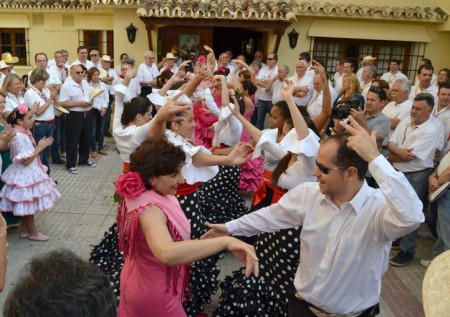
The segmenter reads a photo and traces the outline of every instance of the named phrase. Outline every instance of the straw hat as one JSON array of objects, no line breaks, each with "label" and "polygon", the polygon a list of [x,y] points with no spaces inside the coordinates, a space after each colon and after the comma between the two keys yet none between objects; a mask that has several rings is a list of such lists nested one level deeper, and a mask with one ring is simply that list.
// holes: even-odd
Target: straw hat
[{"label": "straw hat", "polygon": [[170,53],[167,53],[165,58],[168,59],[176,59],[175,55],[174,54],[169,52]]},{"label": "straw hat", "polygon": [[427,317],[437,317],[448,316],[450,309],[450,301],[447,296],[450,294],[450,249],[433,259],[433,260],[428,268],[424,277],[422,289],[423,303],[425,315]]},{"label": "straw hat", "polygon": [[3,69],[9,68],[9,65],[6,64],[5,61],[1,60],[0,63],[0,70]]},{"label": "straw hat", "polygon": [[361,64],[365,64],[364,63],[376,60],[378,58],[368,55],[370,56],[365,56],[361,62]]},{"label": "straw hat", "polygon": [[10,52],[6,52],[2,54],[1,58],[5,63],[14,64],[18,62],[19,60],[19,58],[17,57],[13,57]]},{"label": "straw hat", "polygon": [[108,62],[112,62],[114,60],[108,55],[103,55],[101,58],[102,61]]}]

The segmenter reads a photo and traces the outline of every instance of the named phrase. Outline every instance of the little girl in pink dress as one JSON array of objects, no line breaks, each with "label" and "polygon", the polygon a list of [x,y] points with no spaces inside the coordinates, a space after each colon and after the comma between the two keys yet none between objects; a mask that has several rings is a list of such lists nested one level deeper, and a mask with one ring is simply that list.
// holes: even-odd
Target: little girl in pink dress
[{"label": "little girl in pink dress", "polygon": [[49,237],[37,231],[34,221],[34,214],[37,212],[43,212],[49,210],[60,196],[60,194],[55,188],[55,184],[51,178],[46,173],[47,168],[42,165],[38,154],[53,143],[53,138],[42,138],[37,145],[30,130],[33,126],[34,121],[33,117],[34,109],[29,110],[25,104],[19,104],[18,107],[11,112],[7,120],[14,128],[16,135],[10,146],[11,158],[13,162],[5,171],[2,175],[2,180],[5,184],[0,194],[0,211],[11,212],[16,216],[21,216],[21,229],[20,238],[36,241],[48,241]]}]

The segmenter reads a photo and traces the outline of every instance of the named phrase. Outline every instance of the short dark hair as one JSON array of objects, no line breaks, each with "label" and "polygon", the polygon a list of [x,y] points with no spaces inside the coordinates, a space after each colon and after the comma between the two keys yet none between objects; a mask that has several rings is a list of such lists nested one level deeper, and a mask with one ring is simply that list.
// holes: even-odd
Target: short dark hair
[{"label": "short dark hair", "polygon": [[32,85],[42,80],[45,81],[46,81],[49,79],[49,75],[47,71],[43,69],[34,69],[31,73],[29,79]]},{"label": "short dark hair", "polygon": [[120,60],[122,60],[124,56],[130,56],[126,53],[122,53],[121,55],[120,53]]},{"label": "short dark hair", "polygon": [[299,60],[305,59],[309,64],[311,61],[311,54],[308,52],[301,52],[299,55]]},{"label": "short dark hair", "polygon": [[401,63],[401,61],[397,59],[391,59],[390,58],[389,63],[396,63],[398,65],[402,64]]},{"label": "short dark hair", "polygon": [[152,189],[149,178],[154,177],[176,174],[184,163],[186,158],[186,154],[180,147],[173,144],[164,137],[149,137],[139,145],[136,149],[130,156],[130,160],[131,170],[139,173],[141,176],[147,189]]},{"label": "short dark hair", "polygon": [[29,264],[27,272],[8,295],[2,312],[6,317],[25,316],[43,316],[68,317],[75,316],[110,317],[117,316],[115,294],[108,279],[98,267],[83,260],[70,250],[59,249],[33,258]]},{"label": "short dark hair", "polygon": [[430,65],[431,67],[432,65],[432,61],[429,59],[424,57],[420,60],[426,64]]},{"label": "short dark hair", "polygon": [[421,65],[418,70],[418,75],[420,75],[423,69],[428,70],[432,70],[430,71],[434,72],[434,67],[430,64],[426,63],[422,65]]},{"label": "short dark hair", "polygon": [[334,141],[338,144],[338,148],[335,155],[334,162],[336,165],[347,169],[354,166],[357,170],[358,176],[359,181],[363,181],[368,170],[368,163],[362,158],[353,150],[347,147],[348,139],[351,135],[346,132],[338,133],[331,136],[324,142]]},{"label": "short dark hair", "polygon": [[35,63],[37,61],[37,57],[40,55],[46,56],[45,57],[47,61],[48,59],[47,54],[42,52],[38,53],[36,53],[35,56]]},{"label": "short dark hair", "polygon": [[438,87],[438,91],[439,93],[441,89],[450,89],[450,81],[445,81],[447,82],[440,83]]},{"label": "short dark hair", "polygon": [[386,92],[383,88],[377,87],[372,87],[371,85],[368,92],[376,93],[381,101],[387,100],[387,96]]},{"label": "short dark hair", "polygon": [[414,97],[414,101],[424,101],[427,103],[428,107],[433,108],[434,106],[434,99],[433,95],[432,95],[428,93],[419,93]]},{"label": "short dark hair", "polygon": [[143,115],[149,111],[152,105],[149,99],[139,96],[133,98],[128,102],[124,103],[123,114],[122,112],[121,121],[122,125],[126,126],[135,119],[138,114],[139,114]]},{"label": "short dark hair", "polygon": [[87,50],[87,47],[83,45],[79,46],[77,49],[77,53],[81,52],[79,51],[85,49]]}]

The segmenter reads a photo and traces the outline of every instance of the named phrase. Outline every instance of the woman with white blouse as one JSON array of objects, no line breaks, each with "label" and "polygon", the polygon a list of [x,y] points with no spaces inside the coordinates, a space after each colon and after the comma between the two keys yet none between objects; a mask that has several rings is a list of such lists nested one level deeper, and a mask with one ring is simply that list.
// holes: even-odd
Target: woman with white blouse
[{"label": "woman with white blouse", "polygon": [[25,104],[25,101],[22,95],[22,90],[23,86],[20,77],[13,73],[9,73],[5,78],[2,85],[2,89],[7,92],[6,102],[5,105],[4,116],[7,117],[14,109],[18,107],[19,104]]},{"label": "woman with white blouse", "polygon": [[104,137],[105,115],[108,107],[109,101],[109,96],[107,88],[105,84],[100,79],[100,72],[98,68],[93,67],[88,70],[87,74],[87,78],[89,83],[90,93],[92,99],[93,111],[91,146],[91,157],[96,158],[97,154],[106,155],[109,153],[104,150]]}]

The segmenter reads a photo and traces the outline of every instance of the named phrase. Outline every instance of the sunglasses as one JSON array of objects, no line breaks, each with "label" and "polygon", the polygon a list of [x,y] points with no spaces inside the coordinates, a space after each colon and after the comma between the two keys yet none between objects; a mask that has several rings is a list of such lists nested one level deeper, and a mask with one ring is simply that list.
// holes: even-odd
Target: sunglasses
[{"label": "sunglasses", "polygon": [[331,170],[335,170],[344,169],[344,167],[326,167],[316,161],[316,165],[319,170],[322,174],[328,175],[330,171]]},{"label": "sunglasses", "polygon": [[94,57],[98,56],[98,54],[92,54],[89,56]]},{"label": "sunglasses", "polygon": [[84,74],[84,71],[79,71],[75,73],[79,75],[80,74]]},{"label": "sunglasses", "polygon": [[267,60],[275,60],[275,58],[267,58]]}]

